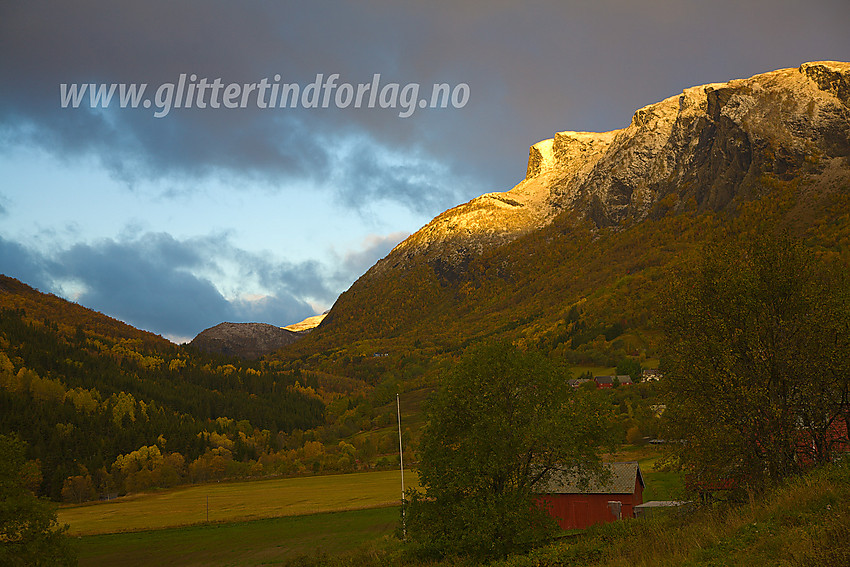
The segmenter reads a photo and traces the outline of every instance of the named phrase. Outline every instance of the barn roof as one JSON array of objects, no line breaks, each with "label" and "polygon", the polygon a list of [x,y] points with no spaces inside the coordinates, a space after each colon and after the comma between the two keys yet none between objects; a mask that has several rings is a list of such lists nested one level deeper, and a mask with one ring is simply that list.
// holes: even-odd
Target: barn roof
[{"label": "barn roof", "polygon": [[632,380],[630,375],[601,375],[599,376],[595,376],[594,379],[598,384],[611,384],[613,385],[615,378],[622,384],[631,384]]},{"label": "barn roof", "polygon": [[537,492],[544,494],[631,494],[635,492],[636,481],[640,482],[641,486],[646,487],[640,469],[638,462],[619,462],[603,465],[611,473],[606,482],[591,480],[583,485],[578,477],[570,473],[554,473],[549,480],[538,487]]}]

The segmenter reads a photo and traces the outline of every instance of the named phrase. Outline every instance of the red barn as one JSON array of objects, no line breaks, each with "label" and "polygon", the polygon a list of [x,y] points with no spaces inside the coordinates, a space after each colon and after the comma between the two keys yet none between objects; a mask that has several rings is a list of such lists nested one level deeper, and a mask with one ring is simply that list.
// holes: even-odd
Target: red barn
[{"label": "red barn", "polygon": [[553,479],[539,490],[538,505],[544,506],[557,521],[562,529],[584,529],[594,524],[612,521],[623,518],[634,518],[634,506],[643,504],[644,481],[637,461],[606,464],[611,474],[607,481],[602,483],[591,482],[585,487],[581,487],[576,478],[568,476]]},{"label": "red barn", "polygon": [[610,375],[608,376],[595,376],[594,379],[598,388],[613,388],[616,383],[623,385],[632,385],[632,380],[630,375]]}]

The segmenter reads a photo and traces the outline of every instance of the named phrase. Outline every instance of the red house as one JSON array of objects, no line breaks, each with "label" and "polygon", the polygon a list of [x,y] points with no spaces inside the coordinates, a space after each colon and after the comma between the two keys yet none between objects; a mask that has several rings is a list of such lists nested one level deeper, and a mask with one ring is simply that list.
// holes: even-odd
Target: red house
[{"label": "red house", "polygon": [[538,505],[544,506],[557,521],[562,529],[584,529],[594,524],[635,517],[634,506],[642,504],[645,484],[637,461],[606,464],[611,474],[607,481],[600,483],[591,481],[583,488],[575,477],[565,475],[551,480],[539,490],[540,496],[537,501]]},{"label": "red house", "polygon": [[620,385],[630,385],[633,383],[630,375],[610,375],[606,376],[595,376],[594,379],[598,388],[612,388],[616,383]]}]

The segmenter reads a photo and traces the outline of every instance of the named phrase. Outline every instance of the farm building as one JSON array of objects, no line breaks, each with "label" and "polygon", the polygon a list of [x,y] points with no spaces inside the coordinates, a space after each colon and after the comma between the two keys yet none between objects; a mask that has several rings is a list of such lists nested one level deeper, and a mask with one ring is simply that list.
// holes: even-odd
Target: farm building
[{"label": "farm building", "polygon": [[601,483],[592,481],[583,487],[575,477],[563,475],[552,479],[539,490],[538,505],[544,506],[557,521],[562,529],[583,529],[595,524],[627,518],[634,518],[634,506],[643,503],[644,480],[637,461],[606,464],[611,474],[607,481]]},{"label": "farm building", "polygon": [[595,376],[593,380],[597,383],[597,388],[611,388],[615,386],[615,384],[624,385],[632,385],[632,380],[630,375],[618,375],[616,376]]}]

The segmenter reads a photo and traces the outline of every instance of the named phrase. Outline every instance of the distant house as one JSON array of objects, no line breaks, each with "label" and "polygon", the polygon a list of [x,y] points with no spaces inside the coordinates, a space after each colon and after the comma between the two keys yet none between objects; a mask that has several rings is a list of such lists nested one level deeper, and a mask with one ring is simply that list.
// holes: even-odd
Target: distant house
[{"label": "distant house", "polygon": [[574,388],[578,388],[579,387],[583,384],[591,381],[590,379],[586,378],[580,378],[578,379],[572,379],[568,380],[568,384]]},{"label": "distant house", "polygon": [[642,377],[643,381],[647,382],[652,381],[657,381],[661,375],[659,369],[644,369],[642,373]]},{"label": "distant house", "polygon": [[645,485],[638,462],[624,462],[606,464],[611,476],[604,483],[590,482],[586,486],[582,486],[575,477],[566,475],[554,478],[538,490],[539,496],[537,500],[538,505],[545,507],[556,520],[562,529],[583,529],[595,524],[614,521],[619,519],[634,518],[634,507],[643,503],[643,492]]},{"label": "distant house", "polygon": [[714,493],[734,490],[739,487],[738,481],[732,478],[702,476],[690,473],[685,475],[685,487],[688,492],[695,493],[699,495],[702,500]]},{"label": "distant house", "polygon": [[[804,469],[810,468],[829,457],[833,460],[845,458],[850,452],[850,442],[848,438],[847,421],[842,417],[831,422],[828,428],[824,433],[821,444],[817,444],[810,431],[801,428],[794,432],[794,439],[791,447],[796,454],[797,463]],[[742,479],[731,476],[710,476],[690,473],[685,475],[685,487],[688,491],[697,493],[702,498],[706,498],[717,492],[737,490],[741,488]]]},{"label": "distant house", "polygon": [[613,376],[597,376],[593,378],[596,383],[598,388],[611,388],[615,385],[615,380],[621,385],[632,385],[632,378],[628,375],[619,375]]}]

